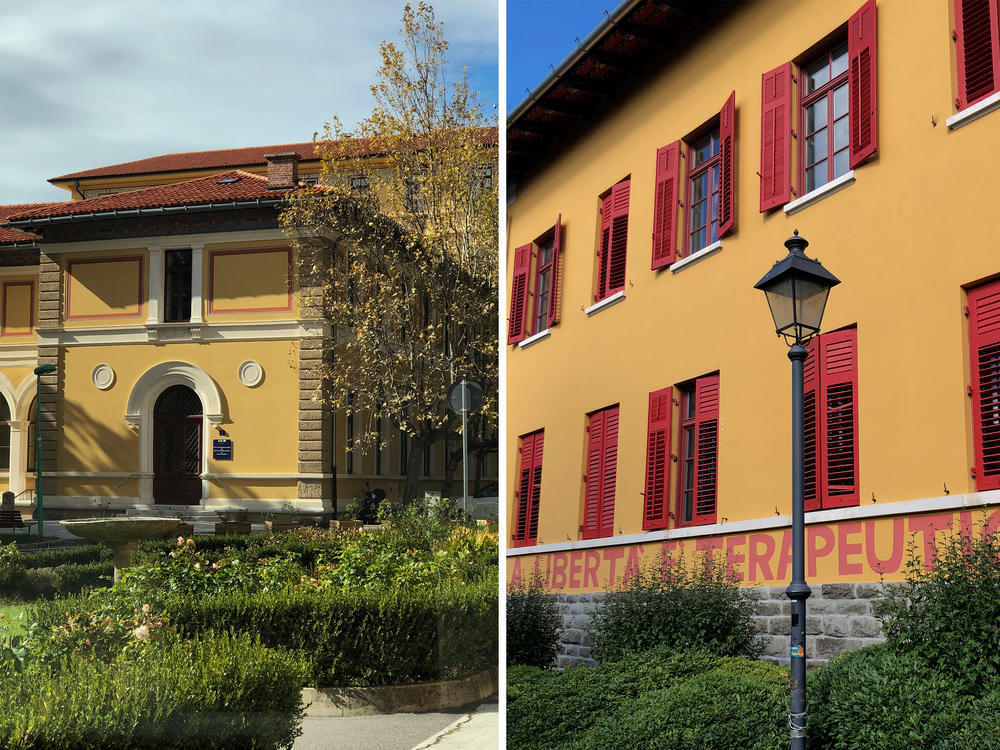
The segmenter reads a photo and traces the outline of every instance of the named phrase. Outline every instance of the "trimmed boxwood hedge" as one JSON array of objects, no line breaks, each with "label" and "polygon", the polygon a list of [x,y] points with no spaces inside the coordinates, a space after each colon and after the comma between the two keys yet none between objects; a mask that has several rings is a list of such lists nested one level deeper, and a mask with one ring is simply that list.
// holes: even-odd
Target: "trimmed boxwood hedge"
[{"label": "trimmed boxwood hedge", "polygon": [[248,635],[207,634],[202,639],[164,643],[143,657],[119,660],[114,666],[76,656],[52,665],[29,663],[21,673],[0,675],[3,682],[3,699],[0,703],[0,746],[11,750],[162,750],[198,748],[236,749],[251,748],[290,748],[299,731],[301,715],[300,694],[307,669],[297,656],[268,649]]},{"label": "trimmed boxwood hedge", "polygon": [[76,564],[83,565],[96,563],[104,561],[111,562],[114,557],[111,548],[105,545],[97,545],[89,544],[60,549],[32,551],[22,551],[22,559],[24,567],[28,569],[37,568],[50,568],[59,566]]}]

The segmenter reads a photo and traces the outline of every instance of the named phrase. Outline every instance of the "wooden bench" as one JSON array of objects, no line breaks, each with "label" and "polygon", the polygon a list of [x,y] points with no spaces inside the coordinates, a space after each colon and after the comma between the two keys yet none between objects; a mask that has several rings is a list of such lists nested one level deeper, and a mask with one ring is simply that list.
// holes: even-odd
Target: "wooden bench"
[{"label": "wooden bench", "polygon": [[20,511],[16,510],[0,510],[0,528],[22,529],[27,529],[29,534],[31,528],[37,522],[31,521],[25,522],[22,517]]}]

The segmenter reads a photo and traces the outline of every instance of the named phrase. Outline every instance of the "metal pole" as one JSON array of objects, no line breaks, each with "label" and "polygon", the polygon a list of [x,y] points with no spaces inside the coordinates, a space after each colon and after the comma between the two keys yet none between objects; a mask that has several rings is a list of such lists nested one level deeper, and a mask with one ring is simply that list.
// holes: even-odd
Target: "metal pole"
[{"label": "metal pole", "polygon": [[462,400],[462,431],[463,453],[463,510],[467,512],[468,492],[468,464],[467,435],[468,391],[464,377],[461,382]]},{"label": "metal pole", "polygon": [[812,593],[805,580],[804,509],[804,363],[809,353],[803,345],[797,343],[789,349],[788,356],[792,363],[792,426],[793,468],[792,533],[793,551],[792,579],[785,592],[791,601],[790,670],[790,711],[789,718],[791,750],[805,750],[807,730],[806,691],[806,600]]},{"label": "metal pole", "polygon": [[36,502],[38,522],[38,537],[44,536],[44,516],[43,501],[42,478],[42,444],[41,421],[41,373],[36,374]]}]

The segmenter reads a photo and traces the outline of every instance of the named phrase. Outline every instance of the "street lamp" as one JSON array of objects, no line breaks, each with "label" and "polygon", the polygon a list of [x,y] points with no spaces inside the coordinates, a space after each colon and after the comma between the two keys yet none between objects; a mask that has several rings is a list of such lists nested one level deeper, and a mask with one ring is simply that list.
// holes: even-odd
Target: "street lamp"
[{"label": "street lamp", "polygon": [[804,389],[803,368],[808,352],[804,345],[819,331],[829,292],[840,281],[822,266],[820,262],[804,255],[808,243],[795,229],[794,235],[784,243],[789,252],[754,286],[765,293],[778,335],[783,336],[789,347],[788,356],[792,363],[792,413],[793,481],[792,524],[793,558],[792,579],[785,592],[791,601],[790,670],[791,701],[789,718],[791,750],[804,750],[807,732],[805,634],[806,630],[806,600],[812,593],[804,578],[804,430],[803,409]]},{"label": "street lamp", "polygon": [[35,368],[34,373],[36,377],[36,501],[38,524],[38,536],[43,537],[44,523],[42,477],[43,473],[42,464],[41,397],[41,376],[56,372],[57,367],[51,364],[44,364]]}]

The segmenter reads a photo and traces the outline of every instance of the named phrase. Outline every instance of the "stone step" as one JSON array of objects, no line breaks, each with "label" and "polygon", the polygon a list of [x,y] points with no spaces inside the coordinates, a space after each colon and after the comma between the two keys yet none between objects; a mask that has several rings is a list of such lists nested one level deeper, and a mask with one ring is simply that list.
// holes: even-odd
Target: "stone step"
[{"label": "stone step", "polygon": [[214,523],[222,520],[215,510],[207,510],[199,506],[150,504],[130,506],[126,511],[126,517],[147,516],[174,518],[180,518],[187,523]]}]

